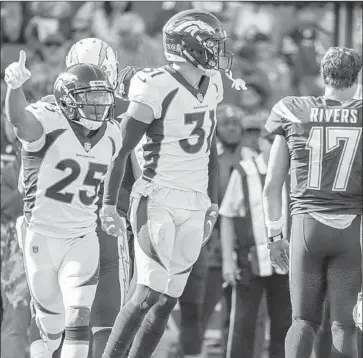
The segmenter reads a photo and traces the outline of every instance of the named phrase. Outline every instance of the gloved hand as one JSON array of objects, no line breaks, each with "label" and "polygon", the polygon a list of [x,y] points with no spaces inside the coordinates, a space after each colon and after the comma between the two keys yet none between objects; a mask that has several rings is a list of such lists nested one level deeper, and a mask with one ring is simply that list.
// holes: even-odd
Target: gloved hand
[{"label": "gloved hand", "polygon": [[14,90],[22,87],[25,82],[31,77],[31,72],[25,67],[26,59],[26,52],[21,49],[18,62],[14,62],[9,65],[5,70],[5,81],[10,88]]},{"label": "gloved hand", "polygon": [[126,224],[125,219],[120,216],[117,212],[118,211],[111,211],[104,207],[100,210],[99,216],[100,216],[102,230],[103,229],[107,234],[112,235],[118,237],[126,234]]},{"label": "gloved hand", "polygon": [[212,233],[213,229],[218,217],[218,209],[219,209],[217,204],[212,204],[208,209],[205,216],[204,227],[204,234],[203,238],[202,245],[203,246],[207,243]]}]

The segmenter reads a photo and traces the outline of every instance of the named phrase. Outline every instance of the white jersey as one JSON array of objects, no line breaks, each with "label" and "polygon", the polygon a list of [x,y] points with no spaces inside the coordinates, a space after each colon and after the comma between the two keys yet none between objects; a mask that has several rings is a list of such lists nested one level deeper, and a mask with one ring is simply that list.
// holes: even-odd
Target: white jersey
[{"label": "white jersey", "polygon": [[29,229],[40,234],[61,238],[69,238],[83,236],[95,230],[96,224],[96,213],[99,187],[113,158],[118,154],[121,146],[121,134],[119,125],[114,121],[107,122],[90,138],[84,136],[82,127],[76,123],[68,121],[61,113],[56,105],[40,101],[34,104],[29,105],[26,109],[34,115],[44,128],[43,136],[35,142],[23,142],[22,157],[22,177],[24,189],[24,215]]},{"label": "white jersey", "polygon": [[146,133],[146,142],[143,146],[144,161],[143,166],[143,179],[165,187],[182,190],[199,192],[207,196],[208,180],[208,166],[211,143],[216,126],[216,106],[223,98],[223,88],[220,72],[211,77],[204,76],[198,90],[190,85],[181,74],[170,66],[165,66],[157,69],[145,69],[139,72],[132,78],[129,91],[129,100],[148,105],[153,110],[154,118]]}]

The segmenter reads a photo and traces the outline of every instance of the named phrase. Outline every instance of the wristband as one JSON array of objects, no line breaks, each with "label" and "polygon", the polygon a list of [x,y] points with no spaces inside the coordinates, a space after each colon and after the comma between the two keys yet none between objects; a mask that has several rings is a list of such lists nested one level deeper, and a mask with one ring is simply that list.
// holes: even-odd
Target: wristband
[{"label": "wristband", "polygon": [[281,240],[284,238],[282,233],[280,233],[274,236],[269,237],[269,242],[273,243]]},{"label": "wristband", "polygon": [[283,219],[281,216],[279,220],[273,221],[266,220],[266,222],[265,224],[267,228],[268,236],[271,237],[273,236],[273,233],[280,231],[281,233],[283,226]]}]

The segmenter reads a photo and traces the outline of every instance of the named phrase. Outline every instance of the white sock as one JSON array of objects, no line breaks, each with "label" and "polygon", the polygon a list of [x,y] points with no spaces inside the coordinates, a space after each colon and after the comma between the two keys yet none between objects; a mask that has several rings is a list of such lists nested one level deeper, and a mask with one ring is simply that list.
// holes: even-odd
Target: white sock
[{"label": "white sock", "polygon": [[52,352],[50,351],[49,350],[43,341],[44,340],[39,340],[32,342],[32,344],[30,346],[30,358],[52,358]]},{"label": "white sock", "polygon": [[89,346],[89,342],[81,341],[69,341],[65,340],[63,344],[61,355],[61,358],[87,358],[88,354]]}]

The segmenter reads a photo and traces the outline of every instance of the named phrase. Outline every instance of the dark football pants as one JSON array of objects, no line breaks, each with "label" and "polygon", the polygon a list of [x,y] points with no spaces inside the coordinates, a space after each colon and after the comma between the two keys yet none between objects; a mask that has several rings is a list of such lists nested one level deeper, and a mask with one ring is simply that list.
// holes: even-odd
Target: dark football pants
[{"label": "dark football pants", "polygon": [[286,343],[286,351],[291,358],[308,356],[312,348],[312,334],[317,331],[322,319],[323,305],[327,294],[330,312],[330,321],[332,325],[333,345],[332,353],[334,357],[355,357],[356,346],[354,342],[356,338],[352,313],[361,285],[360,219],[358,216],[347,229],[336,229],[318,222],[308,214],[293,215],[290,245],[290,287],[293,318],[293,324],[289,331]]}]

